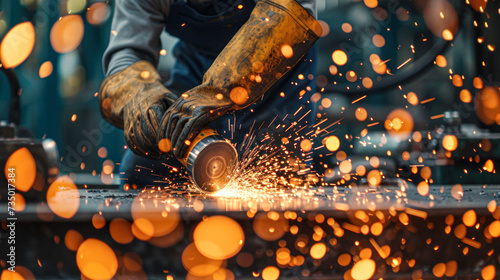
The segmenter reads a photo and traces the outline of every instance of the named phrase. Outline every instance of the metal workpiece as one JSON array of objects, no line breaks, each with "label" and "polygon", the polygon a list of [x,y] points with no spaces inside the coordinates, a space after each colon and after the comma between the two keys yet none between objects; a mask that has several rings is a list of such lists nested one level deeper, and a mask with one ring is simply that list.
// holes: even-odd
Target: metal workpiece
[{"label": "metal workpiece", "polygon": [[[492,207],[500,204],[500,186],[464,185],[460,197],[455,198],[456,193],[451,185],[432,185],[429,190],[430,196],[424,197],[417,192],[415,185],[402,183],[389,186],[342,188],[315,188],[251,193],[244,196],[233,195],[219,196],[191,193],[189,189],[154,188],[137,191],[100,190],[91,189],[60,193],[59,198],[79,205],[78,212],[71,219],[63,219],[53,215],[49,209],[32,202],[27,203],[24,211],[18,213],[17,237],[20,241],[16,257],[20,263],[34,273],[37,279],[80,279],[81,273],[75,261],[76,252],[72,245],[76,236],[110,249],[110,259],[119,259],[116,279],[138,275],[137,279],[164,279],[168,276],[178,279],[189,278],[200,271],[191,265],[193,260],[202,265],[222,266],[222,260],[214,260],[192,252],[194,245],[203,250],[203,240],[227,234],[241,237],[241,242],[232,243],[230,238],[222,240],[235,256],[224,255],[224,269],[236,279],[257,279],[254,274],[269,266],[280,270],[280,279],[301,279],[311,277],[315,279],[344,279],[344,275],[366,268],[362,265],[370,264],[372,279],[436,279],[441,267],[446,267],[447,277],[458,279],[480,278],[483,267],[498,265],[499,256],[497,250],[500,241],[497,228],[500,209]],[[132,267],[127,264],[131,257],[140,266]],[[0,207],[0,214],[4,215],[6,207]],[[90,248],[82,246],[80,253]],[[206,249],[205,254],[217,251]]]}]

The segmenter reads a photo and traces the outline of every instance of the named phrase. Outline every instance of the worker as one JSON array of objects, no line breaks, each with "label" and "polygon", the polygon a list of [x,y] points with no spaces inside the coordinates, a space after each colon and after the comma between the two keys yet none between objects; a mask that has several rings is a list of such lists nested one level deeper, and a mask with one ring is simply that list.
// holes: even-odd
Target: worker
[{"label": "worker", "polygon": [[[189,143],[203,127],[208,125],[239,145],[255,124],[270,123],[277,115],[292,114],[300,106],[310,107],[309,98],[314,92],[314,77],[316,65],[316,48],[311,48],[322,32],[321,27],[316,18],[316,0],[203,0],[116,0],[109,45],[103,56],[103,64],[106,77],[101,84],[98,97],[101,114],[108,122],[124,130],[125,139],[128,146],[121,163],[120,170],[122,185],[162,185],[158,182],[172,183],[166,178],[173,168],[181,167],[176,159],[169,155],[182,158]],[[163,30],[180,39],[173,49],[175,61],[169,77],[163,82],[157,70],[161,48],[160,35]]]}]

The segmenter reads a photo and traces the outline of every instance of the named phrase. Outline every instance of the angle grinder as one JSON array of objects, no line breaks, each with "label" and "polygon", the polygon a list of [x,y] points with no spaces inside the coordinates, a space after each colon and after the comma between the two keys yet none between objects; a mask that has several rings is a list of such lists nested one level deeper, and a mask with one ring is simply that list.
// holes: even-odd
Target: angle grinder
[{"label": "angle grinder", "polygon": [[228,141],[211,128],[205,127],[201,131],[191,142],[187,150],[185,157],[179,160],[187,169],[193,179],[196,186],[202,190],[208,192],[214,192],[224,188],[230,181],[238,163],[238,155],[234,146]]}]

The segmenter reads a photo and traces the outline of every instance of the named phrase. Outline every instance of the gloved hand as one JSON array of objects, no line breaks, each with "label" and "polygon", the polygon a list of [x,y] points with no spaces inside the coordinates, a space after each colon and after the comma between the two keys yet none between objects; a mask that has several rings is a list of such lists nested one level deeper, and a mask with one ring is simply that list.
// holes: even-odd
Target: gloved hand
[{"label": "gloved hand", "polygon": [[126,142],[130,149],[135,153],[144,157],[155,159],[159,158],[162,152],[167,152],[167,150],[161,151],[158,140],[158,134],[160,126],[160,122],[166,110],[174,101],[177,97],[161,84],[160,75],[152,64],[146,61],[139,61],[123,70],[105,78],[101,85],[98,96],[101,113],[106,120],[117,127],[124,129],[124,134]]},{"label": "gloved hand", "polygon": [[[183,158],[187,148],[190,145],[185,142],[194,138],[199,132],[199,131],[209,123],[230,110],[234,110],[237,104],[233,102],[230,98],[218,92],[213,88],[201,85],[186,92],[171,105],[164,116],[162,123],[162,129],[160,134],[160,138],[168,135],[171,140],[174,155],[178,158]],[[247,96],[245,101],[249,98]]]},{"label": "gloved hand", "polygon": [[247,107],[256,101],[277,81],[299,62],[322,33],[322,29],[319,23],[298,3],[294,0],[260,0],[256,5],[249,19],[240,29],[220,54],[205,74],[201,85],[190,90],[182,95],[167,111],[161,123],[159,140],[166,138],[171,140],[174,155],[178,158],[184,158],[188,146],[186,140],[191,141],[205,125],[224,114]]}]

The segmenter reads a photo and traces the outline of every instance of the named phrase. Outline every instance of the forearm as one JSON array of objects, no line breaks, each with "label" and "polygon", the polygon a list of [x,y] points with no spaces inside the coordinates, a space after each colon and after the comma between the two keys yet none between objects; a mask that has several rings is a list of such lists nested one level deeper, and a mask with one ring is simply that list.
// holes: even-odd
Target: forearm
[{"label": "forearm", "polygon": [[159,54],[161,47],[160,35],[164,27],[165,18],[168,13],[172,0],[117,0],[115,4],[109,44],[103,56],[103,68],[106,75],[107,76],[122,70],[136,62],[141,60],[145,60],[156,66],[158,62]]},{"label": "forearm", "polygon": [[315,0],[296,0],[297,2],[315,18],[317,18],[317,6],[316,8],[317,1]]},{"label": "forearm", "polygon": [[[293,0],[260,0],[247,23],[241,28],[214,62],[204,77],[204,84],[223,94],[225,98],[229,99],[236,104],[236,109],[242,109],[254,103],[277,81],[298,63],[312,45],[322,33],[321,26],[309,13]],[[271,14],[275,18],[262,20],[262,15]],[[269,37],[267,30],[273,30],[274,36]],[[233,50],[240,49],[239,53]]]}]

